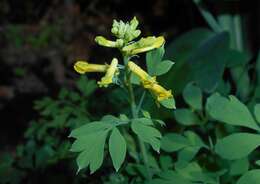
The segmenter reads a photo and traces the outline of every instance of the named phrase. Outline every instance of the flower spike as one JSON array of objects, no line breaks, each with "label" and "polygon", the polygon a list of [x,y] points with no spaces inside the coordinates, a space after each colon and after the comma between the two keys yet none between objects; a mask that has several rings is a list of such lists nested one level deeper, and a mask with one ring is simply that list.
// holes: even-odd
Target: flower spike
[{"label": "flower spike", "polygon": [[114,76],[119,74],[117,66],[118,64],[118,60],[116,58],[112,58],[114,59],[112,60],[110,65],[109,65],[105,75],[106,76],[102,77],[101,81],[98,82],[98,85],[101,87],[106,87],[110,84],[114,82],[113,81]]}]

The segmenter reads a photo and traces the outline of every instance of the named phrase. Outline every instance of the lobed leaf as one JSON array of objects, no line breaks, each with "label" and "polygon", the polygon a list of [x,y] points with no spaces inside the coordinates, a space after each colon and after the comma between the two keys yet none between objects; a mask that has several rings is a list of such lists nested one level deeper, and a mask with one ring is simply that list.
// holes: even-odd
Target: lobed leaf
[{"label": "lobed leaf", "polygon": [[82,143],[83,145],[80,146],[84,148],[84,151],[79,154],[77,158],[78,172],[82,169],[88,167],[89,165],[91,173],[91,174],[95,172],[102,164],[103,163],[104,151],[105,142],[108,131],[101,131],[95,134],[95,139],[93,140],[87,140],[90,142],[86,143],[83,143],[83,140]]}]

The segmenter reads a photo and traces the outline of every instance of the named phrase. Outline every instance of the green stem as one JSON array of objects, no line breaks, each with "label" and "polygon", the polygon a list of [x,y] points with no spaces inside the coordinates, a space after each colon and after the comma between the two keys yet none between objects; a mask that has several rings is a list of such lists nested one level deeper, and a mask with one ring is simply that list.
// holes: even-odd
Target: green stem
[{"label": "green stem", "polygon": [[137,112],[137,116],[138,116],[140,111],[145,97],[146,91],[144,91],[140,99],[139,103],[137,107],[136,114]]},{"label": "green stem", "polygon": [[[138,105],[138,109],[136,105],[135,98],[133,88],[131,81],[131,72],[127,70],[126,71],[125,82],[129,93],[130,101],[131,110],[133,118],[138,118],[138,114],[143,101],[144,95],[141,97],[141,100],[139,104]],[[151,173],[149,167],[148,160],[148,156],[146,147],[144,142],[138,136],[138,139],[142,156],[143,157],[143,161],[145,166],[149,181],[150,179],[151,181]],[[124,63],[126,67],[129,59],[128,57],[124,57]]]},{"label": "green stem", "polygon": [[203,6],[201,4],[200,0],[193,0],[193,1],[196,5],[204,19],[206,21],[210,28],[216,32],[221,32],[222,30],[222,29],[215,18],[214,17],[207,9],[203,8]]}]

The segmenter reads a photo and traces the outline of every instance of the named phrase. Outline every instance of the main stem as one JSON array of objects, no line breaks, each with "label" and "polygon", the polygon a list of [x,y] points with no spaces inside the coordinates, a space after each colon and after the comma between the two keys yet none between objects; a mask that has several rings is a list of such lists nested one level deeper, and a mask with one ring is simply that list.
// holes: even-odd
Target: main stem
[{"label": "main stem", "polygon": [[[129,93],[129,97],[131,109],[132,115],[134,119],[137,118],[138,118],[140,108],[137,109],[133,88],[131,81],[131,72],[127,69],[126,68],[126,73],[125,80],[126,86]],[[140,149],[142,154],[144,165],[145,163],[146,170],[148,177],[149,181],[151,179],[151,175],[148,162],[148,157],[146,148],[144,143],[140,138],[138,135],[138,139],[140,147]],[[128,57],[124,57],[124,63],[126,67],[129,60],[129,58]]]}]

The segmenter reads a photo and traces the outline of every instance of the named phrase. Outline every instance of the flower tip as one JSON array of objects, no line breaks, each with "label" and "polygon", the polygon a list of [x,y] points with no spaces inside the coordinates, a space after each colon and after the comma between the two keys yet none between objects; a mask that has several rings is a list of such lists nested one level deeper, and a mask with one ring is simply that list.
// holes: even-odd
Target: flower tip
[{"label": "flower tip", "polygon": [[102,45],[100,44],[106,40],[103,36],[96,36],[95,38],[95,42],[99,44],[100,45]]},{"label": "flower tip", "polygon": [[74,70],[80,74],[84,74],[86,71],[83,69],[87,67],[88,63],[84,61],[78,61],[74,64],[73,68],[74,66]]},{"label": "flower tip", "polygon": [[157,37],[155,44],[155,48],[158,48],[162,46],[165,42],[165,40],[163,36],[158,36],[160,37]]}]

